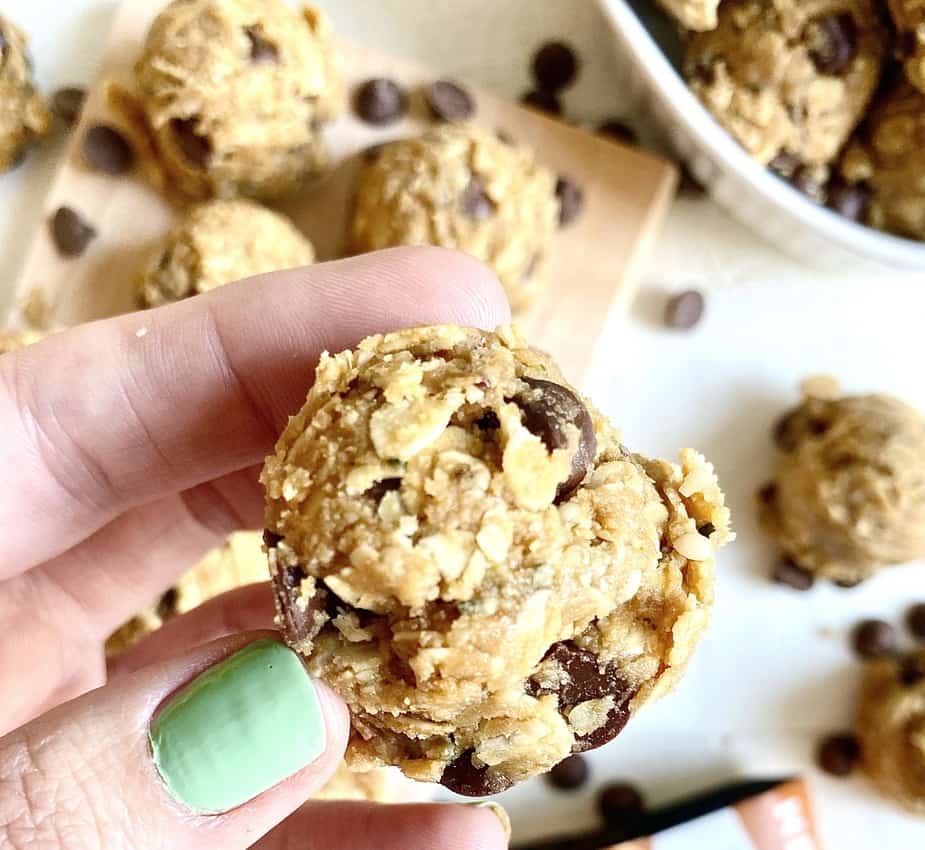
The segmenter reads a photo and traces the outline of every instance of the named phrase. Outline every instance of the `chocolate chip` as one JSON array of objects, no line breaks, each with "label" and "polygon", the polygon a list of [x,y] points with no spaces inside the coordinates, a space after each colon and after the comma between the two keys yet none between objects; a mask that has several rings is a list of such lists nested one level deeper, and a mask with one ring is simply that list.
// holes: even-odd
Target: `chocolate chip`
[{"label": "chocolate chip", "polygon": [[618,735],[629,719],[629,703],[637,690],[621,676],[619,668],[615,664],[601,665],[597,656],[587,650],[582,649],[571,641],[562,641],[553,645],[544,657],[543,662],[553,662],[564,674],[553,687],[548,687],[541,682],[529,678],[526,684],[526,692],[533,697],[555,692],[558,698],[560,712],[566,716],[572,707],[588,700],[613,697],[614,705],[603,724],[585,735],[576,738],[573,752],[581,752],[601,746]]},{"label": "chocolate chip", "polygon": [[826,199],[826,189],[823,183],[821,183],[811,169],[807,167],[799,167],[791,178],[790,182],[792,186],[800,192],[818,203],[823,203]]},{"label": "chocolate chip", "polygon": [[918,36],[914,30],[904,30],[897,33],[894,43],[894,52],[897,58],[902,60],[910,58],[917,52],[919,43]]},{"label": "chocolate chip", "polygon": [[134,152],[129,143],[121,133],[111,126],[105,125],[95,125],[87,130],[83,137],[81,148],[84,157],[91,167],[98,171],[111,175],[120,175],[126,173],[132,169],[135,159]]},{"label": "chocolate chip", "polygon": [[439,80],[429,85],[425,91],[425,99],[431,111],[435,118],[454,122],[467,120],[473,117],[475,110],[475,104],[473,99],[466,89],[454,82],[446,80]]},{"label": "chocolate chip", "polygon": [[559,41],[551,41],[541,46],[534,55],[531,66],[533,76],[539,89],[554,92],[560,90],[573,82],[577,74],[578,66],[578,60],[575,51],[566,43]]},{"label": "chocolate chip", "polygon": [[871,659],[888,657],[896,653],[898,641],[896,631],[893,626],[882,620],[871,619],[860,622],[852,632],[852,646],[859,657],[866,659]]},{"label": "chocolate chip", "polygon": [[900,666],[899,677],[902,684],[908,687],[914,686],[925,680],[925,655],[921,654],[911,654],[902,659]]},{"label": "chocolate chip", "polygon": [[562,111],[561,105],[556,95],[552,91],[536,90],[530,90],[521,95],[521,103],[534,109],[556,116],[561,115]]},{"label": "chocolate chip", "polygon": [[474,421],[474,425],[480,430],[497,430],[500,426],[500,421],[496,413],[492,410],[488,410],[480,417]]},{"label": "chocolate chip", "polygon": [[819,744],[816,755],[817,762],[820,768],[831,775],[842,777],[847,776],[853,771],[860,758],[860,748],[856,737],[850,734],[836,734],[824,738]]},{"label": "chocolate chip", "polygon": [[817,19],[811,23],[811,46],[809,55],[817,70],[822,74],[835,75],[843,73],[849,66],[857,53],[858,41],[857,26],[853,15],[847,11]]},{"label": "chocolate chip", "polygon": [[698,82],[705,85],[711,85],[715,82],[716,76],[715,64],[709,62],[700,62],[687,69],[687,76],[690,81],[694,82]]},{"label": "chocolate chip", "polygon": [[559,384],[541,379],[526,377],[522,380],[530,387],[513,399],[521,409],[523,426],[541,439],[549,452],[567,447],[569,438],[569,424],[579,429],[579,442],[572,459],[570,476],[557,488],[556,499],[557,504],[567,499],[578,487],[584,479],[595,458],[597,445],[593,422],[587,409],[574,393]]},{"label": "chocolate chip", "polygon": [[772,172],[785,179],[790,180],[796,172],[803,165],[800,159],[784,149],[774,156],[767,166]]},{"label": "chocolate chip", "polygon": [[911,606],[906,613],[905,621],[910,633],[917,639],[921,641],[925,641],[925,603],[921,603]]},{"label": "chocolate chip", "polygon": [[156,614],[162,621],[166,621],[177,613],[177,609],[179,598],[179,593],[176,587],[171,587],[160,596],[156,608]]},{"label": "chocolate chip", "polygon": [[383,479],[375,483],[365,491],[363,495],[378,504],[387,492],[392,492],[400,489],[402,481],[401,477],[392,477]]},{"label": "chocolate chip", "polygon": [[604,819],[610,824],[625,822],[638,816],[644,810],[644,800],[641,792],[630,783],[608,783],[599,791],[597,799],[597,809]]},{"label": "chocolate chip", "polygon": [[701,320],[704,310],[705,302],[704,295],[698,290],[685,290],[668,300],[665,308],[664,319],[666,325],[671,328],[687,330],[692,328]]},{"label": "chocolate chip", "polygon": [[827,204],[829,208],[851,221],[862,222],[866,219],[871,197],[871,190],[865,183],[849,183],[836,178],[827,185]]},{"label": "chocolate chip", "polygon": [[170,121],[170,127],[174,140],[182,155],[189,163],[198,168],[203,168],[207,163],[212,151],[212,145],[207,137],[199,134],[196,129],[196,118],[181,119],[175,118]]},{"label": "chocolate chip", "polygon": [[797,408],[789,411],[779,417],[772,427],[772,438],[777,447],[782,451],[791,452],[797,447],[800,437],[799,417],[801,411]]},{"label": "chocolate chip", "polygon": [[716,530],[715,526],[712,522],[707,522],[697,527],[698,533],[705,537],[710,537]]},{"label": "chocolate chip", "polygon": [[272,582],[277,609],[281,617],[283,637],[291,645],[313,639],[319,632],[326,621],[331,616],[330,611],[333,603],[332,594],[320,585],[316,586],[313,594],[304,607],[301,603],[301,581],[305,576],[304,570],[298,566],[289,566],[272,571]]},{"label": "chocolate chip", "polygon": [[547,781],[555,787],[564,790],[570,790],[578,788],[585,784],[590,773],[586,759],[578,753],[566,758],[553,767],[547,775]]},{"label": "chocolate chip", "polygon": [[269,550],[277,547],[280,542],[284,539],[283,535],[277,533],[268,529],[264,529],[263,534],[263,542],[266,548]]},{"label": "chocolate chip", "polygon": [[254,64],[273,64],[278,63],[279,59],[278,50],[276,45],[265,37],[256,26],[245,27],[245,33],[250,43],[250,61]]},{"label": "chocolate chip", "polygon": [[460,200],[462,210],[469,218],[477,221],[491,218],[497,206],[487,194],[479,177],[473,174],[464,190]]},{"label": "chocolate chip", "polygon": [[760,488],[757,493],[757,497],[762,503],[770,505],[776,501],[777,495],[777,485],[773,482],[768,482]]},{"label": "chocolate chip", "polygon": [[371,145],[364,150],[362,154],[363,160],[367,163],[371,163],[378,159],[381,153],[390,143],[386,142]]},{"label": "chocolate chip", "polygon": [[96,229],[83,219],[81,215],[69,207],[63,206],[57,209],[51,220],[51,233],[57,249],[62,256],[73,257],[81,255],[97,234]]},{"label": "chocolate chip", "polygon": [[290,588],[299,587],[301,583],[307,576],[305,570],[300,566],[296,565],[285,568],[283,572],[283,581],[286,586]]},{"label": "chocolate chip", "polygon": [[638,142],[638,136],[634,129],[620,119],[609,119],[598,126],[597,131],[603,135],[610,137],[627,145],[636,145]]},{"label": "chocolate chip", "polygon": [[375,125],[385,125],[393,123],[401,118],[406,109],[407,99],[405,93],[401,87],[391,79],[383,78],[373,78],[360,85],[355,92],[353,103],[355,111],[360,118],[368,123]]},{"label": "chocolate chip", "polygon": [[445,768],[440,780],[440,784],[458,794],[466,796],[486,796],[499,793],[511,787],[513,783],[507,778],[486,766],[480,767],[474,765],[472,759],[474,750],[467,750]]},{"label": "chocolate chip", "polygon": [[787,558],[783,558],[777,565],[772,575],[772,579],[776,582],[790,587],[795,590],[802,591],[808,591],[813,587],[815,580],[814,574]]},{"label": "chocolate chip", "polygon": [[556,184],[555,192],[560,204],[559,221],[560,226],[567,226],[578,218],[584,205],[584,196],[583,191],[577,184],[565,177],[559,177]]},{"label": "chocolate chip", "polygon": [[66,127],[71,127],[77,122],[86,97],[86,89],[79,87],[61,87],[53,93],[51,99],[51,109]]}]

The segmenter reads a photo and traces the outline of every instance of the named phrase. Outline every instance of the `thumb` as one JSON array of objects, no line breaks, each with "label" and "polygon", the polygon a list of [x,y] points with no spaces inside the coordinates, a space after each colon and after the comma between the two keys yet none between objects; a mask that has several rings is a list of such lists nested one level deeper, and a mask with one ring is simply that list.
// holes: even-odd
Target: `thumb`
[{"label": "thumb", "polygon": [[183,657],[143,669],[58,708],[0,739],[0,846],[90,850],[101,846],[193,850],[215,847],[244,850],[288,816],[329,778],[343,756],[349,724],[346,708],[332,692],[308,676],[298,658],[272,632],[239,635],[196,648]]}]

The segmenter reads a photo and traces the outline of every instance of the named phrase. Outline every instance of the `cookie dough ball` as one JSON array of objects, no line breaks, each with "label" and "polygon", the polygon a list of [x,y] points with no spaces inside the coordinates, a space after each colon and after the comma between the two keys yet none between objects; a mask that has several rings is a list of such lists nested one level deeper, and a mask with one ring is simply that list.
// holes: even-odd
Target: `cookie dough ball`
[{"label": "cookie dough ball", "polygon": [[867,200],[862,219],[870,226],[914,239],[925,239],[925,95],[906,82],[884,96],[874,107],[844,154],[841,164],[841,174],[849,186],[859,187]]},{"label": "cookie dough ball", "polygon": [[35,139],[44,135],[50,126],[51,115],[44,101],[35,89],[32,74],[32,65],[24,33],[8,19],[0,15],[0,172],[4,172],[17,164],[27,148]]},{"label": "cookie dough ball", "polygon": [[896,49],[903,62],[904,71],[909,81],[921,91],[925,92],[925,5],[919,0],[887,0],[887,5],[896,30]]},{"label": "cookie dough ball", "polygon": [[728,0],[720,9],[717,29],[691,37],[684,65],[692,89],[719,121],[757,161],[767,164],[782,154],[808,166],[822,165],[834,159],[863,114],[879,80],[885,52],[886,32],[872,0]]},{"label": "cookie dough ball", "polygon": [[496,272],[514,309],[528,304],[542,288],[542,273],[558,225],[559,205],[555,192],[556,176],[537,163],[531,150],[470,125],[440,124],[419,137],[386,144],[364,168],[359,180],[350,232],[352,250],[357,253],[401,245],[435,245],[462,250],[487,263]]},{"label": "cookie dough ball", "polygon": [[152,254],[141,274],[138,286],[138,301],[141,308],[154,307],[195,295],[256,274],[309,264],[314,261],[314,251],[311,244],[286,217],[250,201],[240,199],[211,201],[191,208],[170,232],[163,245]]},{"label": "cookie dough ball", "polygon": [[148,34],[143,53],[136,66],[137,88],[162,166],[174,187],[191,198],[228,197],[240,194],[268,198],[289,191],[322,166],[325,157],[319,127],[342,111],[345,99],[344,86],[325,19],[311,8],[298,12],[281,0],[175,0],[157,17]]},{"label": "cookie dough ball", "polygon": [[881,791],[916,814],[925,815],[925,649],[912,654],[868,663],[863,680],[857,726],[862,755],[862,763],[867,774]]},{"label": "cookie dough ball", "polygon": [[796,564],[820,576],[851,585],[869,577],[883,566],[905,562],[925,555],[925,419],[915,409],[885,394],[834,398],[807,397],[778,423],[776,434],[781,453],[776,477],[759,495],[761,524]]},{"label": "cookie dough ball", "polygon": [[717,11],[719,4],[719,0],[659,0],[660,4],[686,29],[694,31],[706,31],[714,29],[717,25]]},{"label": "cookie dough ball", "polygon": [[323,356],[305,406],[289,423],[261,474],[268,495],[266,540],[281,625],[286,639],[350,706],[353,725],[347,763],[357,766],[396,764],[411,778],[438,782],[463,795],[485,795],[547,770],[568,755],[599,746],[618,735],[634,711],[675,684],[708,622],[713,596],[714,550],[729,539],[729,516],[711,466],[694,450],[681,451],[681,466],[629,453],[614,428],[569,385],[549,358],[528,347],[516,328],[500,328],[494,333],[449,326],[415,328],[364,340],[356,350]]}]

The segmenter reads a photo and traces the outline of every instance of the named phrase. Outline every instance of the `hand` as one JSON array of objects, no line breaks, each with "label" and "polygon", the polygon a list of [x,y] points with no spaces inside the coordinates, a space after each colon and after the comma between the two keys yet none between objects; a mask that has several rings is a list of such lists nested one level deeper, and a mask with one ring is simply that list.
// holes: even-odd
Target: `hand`
[{"label": "hand", "polygon": [[172,622],[114,664],[108,685],[102,645],[110,631],[170,585],[180,571],[236,528],[260,527],[263,500],[256,473],[287,419],[304,401],[319,354],[351,346],[368,334],[415,324],[445,321],[490,328],[508,318],[505,298],[490,272],[466,256],[435,249],[399,249],[339,262],[265,275],[168,307],[87,324],[0,358],[0,461],[6,483],[0,494],[0,764],[0,847],[81,850],[96,848],[265,850],[497,849],[506,846],[505,834],[491,811],[459,806],[314,803],[295,811],[327,779],[342,757],[350,722],[345,707],[322,683],[312,681],[272,629],[272,595],[265,584],[233,591]]}]

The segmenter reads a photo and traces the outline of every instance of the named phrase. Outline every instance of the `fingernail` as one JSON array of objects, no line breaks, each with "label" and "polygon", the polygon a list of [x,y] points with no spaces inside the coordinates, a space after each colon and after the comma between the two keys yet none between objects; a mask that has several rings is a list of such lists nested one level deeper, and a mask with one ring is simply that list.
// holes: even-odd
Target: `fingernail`
[{"label": "fingernail", "polygon": [[200,675],[175,695],[150,724],[149,737],[155,765],[169,793],[182,804],[202,813],[224,812],[246,802],[317,759],[324,750],[326,738],[323,714],[315,687],[295,653],[278,640],[266,639],[254,642]]},{"label": "fingernail", "polygon": [[509,841],[512,834],[512,830],[510,818],[506,810],[499,803],[489,800],[481,801],[463,804],[471,807],[488,809],[495,815],[500,822],[506,837]]}]

